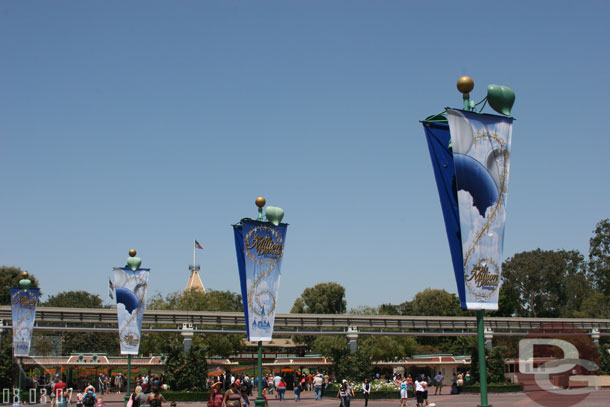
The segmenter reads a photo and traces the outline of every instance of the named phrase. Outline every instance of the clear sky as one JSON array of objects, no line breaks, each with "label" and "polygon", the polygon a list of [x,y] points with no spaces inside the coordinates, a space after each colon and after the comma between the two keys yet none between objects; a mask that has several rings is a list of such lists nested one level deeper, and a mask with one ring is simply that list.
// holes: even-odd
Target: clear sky
[{"label": "clear sky", "polygon": [[427,287],[456,290],[440,205],[421,120],[447,106],[462,106],[455,84],[460,75],[470,75],[475,80],[474,100],[481,100],[489,83],[509,85],[517,92],[504,256],[531,249],[577,249],[586,254],[595,223],[610,216],[610,136],[607,124],[610,90],[610,3],[603,1],[293,1],[8,1],[0,3],[0,187],[0,264],[22,267],[38,276],[45,295],[81,288],[105,296],[112,266],[123,266],[132,247],[151,270],[149,294],[183,290],[188,278],[194,237],[206,247],[197,253],[204,284],[210,289],[240,291],[231,225],[244,217],[256,217],[255,198],[262,194],[270,205],[283,207],[289,224],[279,297],[279,312],[287,312],[302,290],[319,282],[335,281],[346,287],[348,307],[403,302]]}]

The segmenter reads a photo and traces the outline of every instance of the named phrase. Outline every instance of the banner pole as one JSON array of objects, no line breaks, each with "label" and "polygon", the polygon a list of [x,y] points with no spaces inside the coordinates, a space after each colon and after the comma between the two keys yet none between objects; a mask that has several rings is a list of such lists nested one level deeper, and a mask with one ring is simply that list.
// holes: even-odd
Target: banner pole
[{"label": "banner pole", "polygon": [[130,391],[131,371],[131,355],[130,353],[127,357],[127,384],[126,393],[124,401],[124,406],[126,406],[129,400],[130,395]]},{"label": "banner pole", "polygon": [[263,387],[262,382],[263,378],[262,363],[262,341],[258,341],[258,384],[257,389],[258,393],[257,397],[255,401],[255,407],[265,407],[266,403],[264,398],[262,395],[262,391]]},{"label": "banner pole", "polygon": [[23,357],[20,357],[19,360],[19,367],[18,386],[18,401],[21,402],[22,400],[22,393],[23,395],[22,386],[23,364]]},{"label": "banner pole", "polygon": [[477,330],[478,346],[479,368],[480,389],[481,399],[481,404],[477,407],[493,407],[488,404],[487,383],[486,361],[485,356],[485,349],[484,326],[484,310],[477,310]]}]

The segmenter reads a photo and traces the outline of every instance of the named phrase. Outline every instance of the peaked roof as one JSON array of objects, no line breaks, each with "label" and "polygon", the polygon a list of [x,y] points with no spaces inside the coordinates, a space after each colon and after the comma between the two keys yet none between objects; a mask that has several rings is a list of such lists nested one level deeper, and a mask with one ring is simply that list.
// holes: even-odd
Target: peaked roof
[{"label": "peaked roof", "polygon": [[185,293],[193,289],[200,292],[205,293],[206,293],[206,290],[201,280],[201,279],[197,270],[192,271],[185,289]]}]

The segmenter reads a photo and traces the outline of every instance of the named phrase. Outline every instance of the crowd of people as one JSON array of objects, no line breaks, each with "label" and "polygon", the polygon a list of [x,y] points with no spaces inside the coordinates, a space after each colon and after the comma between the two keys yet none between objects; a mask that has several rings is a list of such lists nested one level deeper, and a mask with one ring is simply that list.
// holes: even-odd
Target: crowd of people
[{"label": "crowd of people", "polygon": [[[44,383],[52,407],[104,407],[103,393],[127,391],[125,375],[120,374],[110,377],[100,373],[96,383],[79,381],[79,391],[74,398],[72,388],[68,388],[64,379],[57,375],[48,383]],[[267,405],[270,397],[283,402],[286,398],[287,389],[291,389],[294,394],[294,402],[300,402],[302,391],[313,391],[315,400],[321,400],[324,391],[331,383],[335,383],[335,378],[320,372],[313,374],[296,374],[283,375],[279,373],[263,377],[262,393]],[[236,376],[228,372],[209,378],[210,397],[207,407],[249,407],[254,388],[258,387],[258,378],[245,375]],[[409,390],[415,393],[416,407],[429,407],[428,394],[433,386],[435,395],[442,395],[445,378],[439,371],[433,378],[424,374],[416,374],[414,379],[410,373],[403,375],[396,373],[386,380],[400,392],[400,407],[407,407]],[[135,377],[135,391],[129,395],[128,407],[161,407],[166,401],[160,391],[167,388],[164,384],[165,376],[152,375],[139,375]],[[354,386],[350,380],[340,380],[336,396],[340,402],[340,407],[350,407],[354,395]],[[450,394],[457,394],[460,387],[470,382],[470,372],[453,373]],[[367,407],[372,388],[371,382],[367,377],[358,388]],[[376,379],[381,379],[377,373]]]},{"label": "crowd of people", "polygon": [[[66,385],[65,378],[56,375],[50,380],[35,378],[35,384],[44,387],[45,391],[41,402],[50,402],[50,407],[104,407],[103,394],[115,391],[119,393],[126,389],[126,378],[120,373],[111,378],[103,374],[99,374],[95,383],[90,381],[83,383],[82,378],[71,384],[79,386],[75,389]],[[137,376],[135,382],[135,391],[129,395],[127,407],[162,407],[162,403],[167,401],[159,391],[167,386],[163,385],[164,376],[150,375]],[[175,401],[170,404],[175,407]],[[49,400],[45,399],[48,395]]]},{"label": "crowd of people", "polygon": [[[291,388],[294,393],[294,402],[300,402],[302,391],[313,391],[315,400],[321,400],[324,389],[328,387],[330,383],[335,383],[334,377],[318,372],[314,374],[297,374],[283,375],[279,374],[266,376],[262,384],[263,390],[262,394],[267,404],[270,397],[283,402],[286,398],[287,389]],[[210,379],[209,386],[211,390],[211,395],[207,407],[246,407],[250,406],[252,391],[258,384],[258,378],[246,375],[236,376],[229,373],[223,373]],[[408,394],[411,390],[415,395],[417,407],[429,407],[428,394],[434,387],[434,395],[442,395],[445,382],[445,376],[439,371],[433,378],[424,374],[416,374],[414,379],[411,374],[402,375],[397,373],[386,381],[400,392],[400,407],[407,407]],[[350,407],[351,401],[354,397],[354,386],[350,380],[340,380],[336,396],[340,401],[341,407]],[[449,393],[456,394],[464,383],[465,378],[470,378],[469,373],[453,373],[453,379]],[[372,388],[371,380],[365,378],[361,385],[357,386],[362,393],[365,407],[368,407],[369,400]],[[376,379],[380,379],[378,374]]]}]

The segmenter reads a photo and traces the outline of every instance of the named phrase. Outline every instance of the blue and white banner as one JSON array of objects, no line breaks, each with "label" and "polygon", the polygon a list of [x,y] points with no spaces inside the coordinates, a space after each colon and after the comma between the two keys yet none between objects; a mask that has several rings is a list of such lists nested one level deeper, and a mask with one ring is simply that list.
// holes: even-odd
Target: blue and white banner
[{"label": "blue and white banner", "polygon": [[11,288],[10,293],[11,303],[13,338],[13,353],[15,357],[25,357],[29,356],[32,335],[35,318],[37,303],[39,295],[39,289],[35,288],[28,289],[16,288]]},{"label": "blue and white banner", "polygon": [[280,280],[281,261],[283,256],[287,224],[281,223],[277,226],[271,223],[244,219],[240,224],[234,225],[234,233],[242,296],[247,332],[249,341],[271,341]]},{"label": "blue and white banner", "polygon": [[447,113],[451,137],[457,190],[462,248],[466,307],[470,310],[497,310],[501,273],[507,193],[510,165],[510,155],[513,118],[449,109]]},{"label": "blue and white banner", "polygon": [[513,118],[448,109],[448,123],[436,122],[424,122],[425,129],[443,213],[461,305],[463,309],[476,310],[497,310],[500,284],[508,181],[510,166],[510,152]]},{"label": "blue and white banner", "polygon": [[141,331],[149,273],[149,269],[138,269],[134,271],[129,268],[114,268],[114,284],[115,296],[117,304],[117,312],[121,354],[126,355],[137,355],[139,350]]}]

